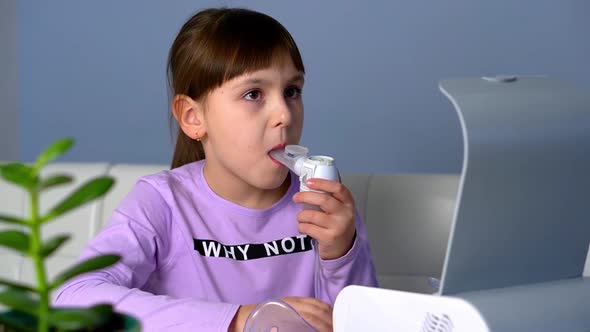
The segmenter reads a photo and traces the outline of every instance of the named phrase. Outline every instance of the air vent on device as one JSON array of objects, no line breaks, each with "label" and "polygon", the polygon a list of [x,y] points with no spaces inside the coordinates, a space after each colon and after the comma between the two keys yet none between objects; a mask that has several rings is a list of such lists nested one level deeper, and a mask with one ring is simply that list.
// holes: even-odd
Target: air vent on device
[{"label": "air vent on device", "polygon": [[452,322],[450,318],[447,314],[436,315],[431,313],[427,313],[424,322],[421,332],[453,332],[453,326]]}]

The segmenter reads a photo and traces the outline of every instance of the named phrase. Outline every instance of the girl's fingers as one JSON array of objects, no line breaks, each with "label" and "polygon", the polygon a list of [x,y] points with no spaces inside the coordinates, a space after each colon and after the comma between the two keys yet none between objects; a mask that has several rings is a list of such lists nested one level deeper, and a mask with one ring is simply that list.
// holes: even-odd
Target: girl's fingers
[{"label": "girl's fingers", "polygon": [[330,219],[324,212],[312,210],[302,210],[297,216],[297,221],[300,223],[307,223],[315,225],[321,228],[330,228],[330,226],[333,226]]},{"label": "girl's fingers", "polygon": [[325,303],[314,298],[294,297],[283,298],[283,300],[288,303],[309,323],[319,331],[324,332],[330,332],[333,330],[332,317],[332,307]]},{"label": "girl's fingers", "polygon": [[316,178],[312,178],[307,181],[306,184],[309,188],[314,190],[318,190],[330,193],[335,198],[346,205],[354,203],[354,199],[351,192],[346,186],[339,182]]},{"label": "girl's fingers", "polygon": [[343,203],[331,195],[326,193],[308,192],[300,192],[295,194],[293,198],[294,202],[302,204],[306,204],[314,206],[319,206],[321,210],[329,214],[332,214],[342,210]]},{"label": "girl's fingers", "polygon": [[310,223],[300,222],[297,227],[298,231],[303,234],[306,234],[317,240],[321,243],[323,243],[327,240],[331,238],[331,234],[333,233],[330,229],[318,226],[314,224]]}]

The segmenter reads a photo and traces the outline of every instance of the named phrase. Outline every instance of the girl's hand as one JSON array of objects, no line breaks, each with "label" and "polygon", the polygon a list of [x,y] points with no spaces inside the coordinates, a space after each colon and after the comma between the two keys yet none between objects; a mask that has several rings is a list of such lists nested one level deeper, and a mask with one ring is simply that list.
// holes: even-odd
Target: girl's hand
[{"label": "girl's hand", "polygon": [[332,316],[333,310],[330,305],[315,298],[297,297],[286,297],[281,299],[290,305],[310,324],[320,332],[333,332]]},{"label": "girl's hand", "polygon": [[293,200],[297,203],[301,203],[318,206],[320,207],[321,211],[311,210],[304,210],[298,214],[297,219],[299,222],[298,231],[314,238],[319,242],[319,254],[322,259],[327,260],[336,259],[345,255],[352,248],[355,232],[355,204],[352,194],[348,188],[339,182],[315,178],[308,180],[306,184],[310,189],[323,191],[327,193],[305,192],[299,192],[294,195]]},{"label": "girl's hand", "polygon": [[[333,332],[332,317],[332,307],[328,304],[314,298],[298,297],[286,297],[281,299],[290,305],[310,324],[320,332]],[[230,332],[242,332],[246,321],[250,314],[257,305],[242,305],[238,310],[228,330]]]}]

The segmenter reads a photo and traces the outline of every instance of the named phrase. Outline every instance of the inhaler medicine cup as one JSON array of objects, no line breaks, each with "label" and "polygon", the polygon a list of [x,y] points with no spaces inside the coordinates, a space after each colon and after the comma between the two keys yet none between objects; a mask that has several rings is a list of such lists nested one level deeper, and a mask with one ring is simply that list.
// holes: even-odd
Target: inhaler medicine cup
[{"label": "inhaler medicine cup", "polygon": [[287,303],[281,300],[270,300],[256,306],[249,316],[244,326],[243,332],[317,332],[317,330],[301,317],[297,311]]}]

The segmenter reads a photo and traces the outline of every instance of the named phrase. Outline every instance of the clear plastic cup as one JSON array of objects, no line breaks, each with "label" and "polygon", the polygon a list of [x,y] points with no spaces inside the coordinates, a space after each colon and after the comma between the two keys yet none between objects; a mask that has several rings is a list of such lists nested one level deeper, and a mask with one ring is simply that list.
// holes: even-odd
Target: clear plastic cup
[{"label": "clear plastic cup", "polygon": [[317,330],[312,326],[291,306],[287,303],[281,300],[270,300],[257,305],[249,316],[245,324],[243,331],[246,332],[317,332]]}]

